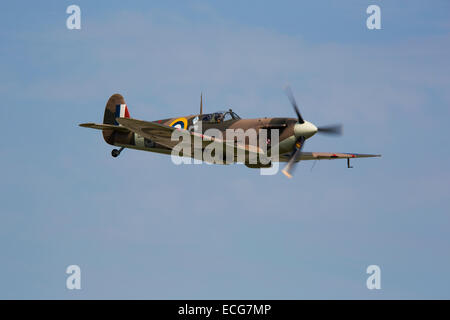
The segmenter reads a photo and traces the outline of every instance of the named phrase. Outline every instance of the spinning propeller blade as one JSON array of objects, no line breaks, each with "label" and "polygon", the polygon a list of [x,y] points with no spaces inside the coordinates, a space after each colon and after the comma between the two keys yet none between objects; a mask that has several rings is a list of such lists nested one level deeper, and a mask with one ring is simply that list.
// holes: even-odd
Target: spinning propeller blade
[{"label": "spinning propeller blade", "polygon": [[292,178],[292,174],[296,164],[297,164],[296,160],[300,154],[302,149],[304,145],[305,139],[304,137],[299,137],[296,142],[294,146],[293,151],[287,164],[283,170],[282,171],[288,178]]},{"label": "spinning propeller blade", "polygon": [[338,124],[334,125],[330,125],[326,126],[318,127],[318,132],[321,133],[331,135],[342,135],[342,126],[341,124]]},{"label": "spinning propeller blade", "polygon": [[299,124],[303,124],[304,122],[304,120],[301,115],[295,99],[293,95],[292,91],[289,85],[287,87],[286,85],[285,91],[297,115]]}]

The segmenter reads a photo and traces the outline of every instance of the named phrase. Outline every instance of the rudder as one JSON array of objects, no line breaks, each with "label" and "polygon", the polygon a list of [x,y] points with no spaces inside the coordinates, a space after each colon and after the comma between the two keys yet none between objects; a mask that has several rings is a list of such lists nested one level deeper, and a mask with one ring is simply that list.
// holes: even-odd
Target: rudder
[{"label": "rudder", "polygon": [[[119,125],[116,120],[116,118],[121,117],[126,118],[130,118],[130,116],[127,105],[126,105],[124,97],[120,94],[116,93],[111,96],[108,100],[105,109],[104,115],[103,124],[115,125]],[[110,144],[114,145],[116,133],[114,130],[103,130],[103,136],[106,142]]]},{"label": "rudder", "polygon": [[119,117],[130,118],[128,108],[122,95],[118,94],[113,94],[109,99],[106,105],[105,110],[103,122],[104,124],[119,125],[115,119]]}]

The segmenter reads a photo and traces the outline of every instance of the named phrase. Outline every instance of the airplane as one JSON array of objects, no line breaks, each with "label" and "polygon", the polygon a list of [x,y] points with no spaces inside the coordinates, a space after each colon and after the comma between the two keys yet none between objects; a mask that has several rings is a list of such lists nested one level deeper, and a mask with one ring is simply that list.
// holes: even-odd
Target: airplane
[{"label": "airplane", "polygon": [[[128,108],[122,95],[114,93],[109,99],[106,105],[102,124],[90,123],[83,123],[78,126],[94,129],[102,130],[104,140],[109,144],[120,148],[112,150],[111,154],[114,158],[119,156],[125,148],[141,150],[165,154],[171,154],[173,149],[180,142],[170,139],[174,130],[186,130],[193,138],[196,133],[191,130],[198,123],[202,123],[200,136],[202,140],[201,149],[211,142],[230,144],[237,150],[244,150],[246,155],[244,163],[248,168],[266,168],[272,165],[271,161],[286,162],[286,166],[281,171],[290,179],[297,162],[306,160],[341,159],[347,159],[347,167],[351,168],[349,159],[358,158],[378,157],[382,155],[375,154],[340,153],[326,152],[302,152],[306,140],[318,133],[332,135],[342,135],[342,125],[316,126],[302,117],[290,87],[286,87],[286,92],[297,118],[284,118],[286,117],[245,119],[240,118],[232,109],[204,114],[203,109],[203,99],[201,93],[200,100],[200,114],[149,121],[144,121],[131,118]],[[240,129],[247,130],[252,128],[256,130],[263,129],[269,130],[267,136],[270,137],[270,130],[279,129],[278,158],[270,158],[270,150],[275,146],[270,146],[269,139],[266,155],[269,159],[269,163],[250,163],[248,155],[253,152],[259,154],[264,152],[247,140],[242,144],[226,140],[226,129]],[[217,139],[205,136],[205,131],[212,128],[220,130],[225,136],[224,140]],[[181,154],[194,159],[194,151],[189,154]],[[233,162],[238,162],[235,157]]]}]

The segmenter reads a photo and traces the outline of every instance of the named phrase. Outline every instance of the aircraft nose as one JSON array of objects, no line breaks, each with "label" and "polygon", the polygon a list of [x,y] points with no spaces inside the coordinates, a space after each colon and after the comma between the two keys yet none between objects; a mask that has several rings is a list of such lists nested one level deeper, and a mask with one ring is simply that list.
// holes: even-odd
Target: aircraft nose
[{"label": "aircraft nose", "polygon": [[297,138],[301,136],[304,136],[305,138],[309,138],[313,136],[316,132],[317,134],[318,129],[315,125],[307,121],[306,120],[303,124],[297,123],[295,124],[294,129],[294,133],[296,137]]}]

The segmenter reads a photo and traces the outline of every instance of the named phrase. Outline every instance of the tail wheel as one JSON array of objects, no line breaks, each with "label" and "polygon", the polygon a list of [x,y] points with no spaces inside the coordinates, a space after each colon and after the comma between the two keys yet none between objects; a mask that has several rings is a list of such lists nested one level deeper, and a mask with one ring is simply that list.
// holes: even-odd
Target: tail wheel
[{"label": "tail wheel", "polygon": [[118,157],[124,148],[125,147],[121,147],[118,151],[118,149],[113,149],[111,152],[112,157],[116,158],[117,157]]}]

